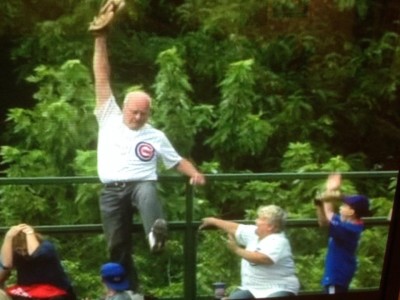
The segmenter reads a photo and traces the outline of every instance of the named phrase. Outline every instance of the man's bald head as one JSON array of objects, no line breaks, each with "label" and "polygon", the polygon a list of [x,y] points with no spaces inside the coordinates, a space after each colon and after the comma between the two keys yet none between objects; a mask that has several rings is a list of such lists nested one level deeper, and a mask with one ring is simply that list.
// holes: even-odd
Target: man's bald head
[{"label": "man's bald head", "polygon": [[126,96],[124,100],[123,113],[123,119],[125,124],[131,129],[137,130],[141,128],[147,121],[149,117],[150,113],[151,103],[151,99],[150,95],[145,92],[141,91],[135,91],[133,92],[129,92]]}]

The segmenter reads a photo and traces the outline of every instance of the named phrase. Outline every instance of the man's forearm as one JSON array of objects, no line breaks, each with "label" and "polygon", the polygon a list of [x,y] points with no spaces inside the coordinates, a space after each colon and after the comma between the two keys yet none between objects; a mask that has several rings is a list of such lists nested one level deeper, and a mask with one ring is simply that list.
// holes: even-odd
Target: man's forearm
[{"label": "man's forearm", "polygon": [[110,67],[108,57],[108,52],[107,48],[106,35],[100,35],[95,38],[94,52],[93,59],[93,68],[95,83],[95,89],[97,104],[98,106],[103,104],[111,96],[110,77]]},{"label": "man's forearm", "polygon": [[203,174],[198,171],[190,161],[184,158],[183,158],[176,167],[177,170],[181,173],[189,177],[190,177],[190,183],[196,185],[204,185],[205,183],[205,178]]},{"label": "man's forearm", "polygon": [[177,170],[181,173],[189,177],[191,177],[195,176],[199,172],[190,161],[184,158],[179,162],[179,163],[177,166]]}]

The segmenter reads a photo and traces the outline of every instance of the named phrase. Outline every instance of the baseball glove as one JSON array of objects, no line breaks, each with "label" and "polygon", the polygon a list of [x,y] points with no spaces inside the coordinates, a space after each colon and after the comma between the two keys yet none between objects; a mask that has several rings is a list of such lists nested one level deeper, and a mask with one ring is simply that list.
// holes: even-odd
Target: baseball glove
[{"label": "baseball glove", "polygon": [[342,199],[342,195],[340,191],[341,190],[326,190],[317,196],[317,200],[319,200],[323,202],[330,202],[341,201]]},{"label": "baseball glove", "polygon": [[125,5],[125,1],[123,0],[107,0],[101,7],[99,12],[98,14],[89,25],[89,31],[92,32],[98,32],[106,28],[111,22],[114,18],[115,14],[121,10]]}]

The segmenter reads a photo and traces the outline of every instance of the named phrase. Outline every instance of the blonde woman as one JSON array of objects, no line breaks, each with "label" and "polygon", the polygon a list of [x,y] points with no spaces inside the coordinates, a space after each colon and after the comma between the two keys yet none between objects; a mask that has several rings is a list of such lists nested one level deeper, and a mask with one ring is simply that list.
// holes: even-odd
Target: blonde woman
[{"label": "blonde woman", "polygon": [[231,251],[242,258],[241,263],[241,285],[226,299],[245,299],[268,298],[287,296],[293,296],[297,294],[299,289],[299,282],[295,272],[295,267],[290,244],[284,233],[284,227],[286,219],[286,214],[283,209],[275,205],[262,206],[258,210],[258,216],[255,221],[255,225],[246,225],[211,217],[204,218],[200,229],[206,227],[213,226],[224,231],[228,234],[228,246]]}]

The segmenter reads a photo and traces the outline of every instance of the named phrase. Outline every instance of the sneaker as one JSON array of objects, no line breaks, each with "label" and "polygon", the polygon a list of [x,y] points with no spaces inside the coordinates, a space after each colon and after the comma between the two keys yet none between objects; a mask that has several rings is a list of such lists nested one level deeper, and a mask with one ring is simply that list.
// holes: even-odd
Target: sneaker
[{"label": "sneaker", "polygon": [[154,223],[148,237],[151,252],[156,253],[163,251],[165,247],[165,244],[167,236],[167,222],[163,219],[157,219]]}]

